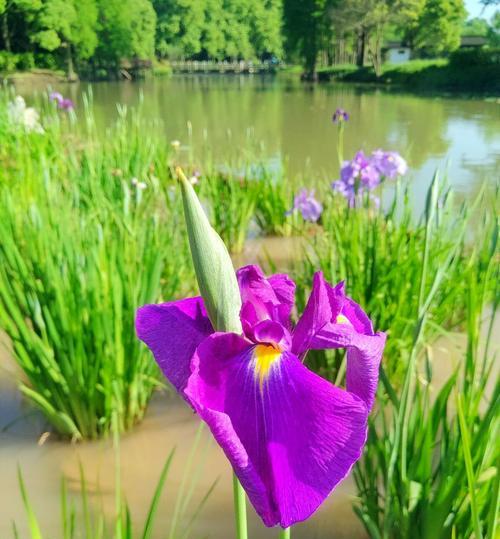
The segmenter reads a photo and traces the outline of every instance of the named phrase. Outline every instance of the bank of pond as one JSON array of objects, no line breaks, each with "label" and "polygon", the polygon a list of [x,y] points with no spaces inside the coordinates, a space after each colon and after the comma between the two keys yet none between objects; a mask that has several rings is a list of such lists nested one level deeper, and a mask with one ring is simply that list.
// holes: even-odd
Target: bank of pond
[{"label": "bank of pond", "polygon": [[[495,349],[491,330],[498,302],[498,193],[487,184],[467,202],[459,199],[439,172],[430,183],[422,216],[415,217],[409,188],[403,177],[377,184],[377,189],[351,200],[341,188],[318,180],[315,192],[260,163],[200,163],[178,151],[179,142],[166,143],[157,123],[144,120],[139,110],[120,109],[118,121],[103,133],[97,129],[91,105],[78,112],[84,121],[76,122],[76,112],[56,94],[32,111],[7,89],[0,93],[0,327],[17,368],[22,397],[41,413],[50,436],[68,444],[112,437],[118,459],[121,434],[131,431],[143,420],[150,398],[164,386],[151,355],[135,336],[133,322],[136,308],[147,303],[159,303],[196,294],[197,287],[184,228],[181,198],[173,168],[181,165],[236,262],[245,263],[250,251],[268,273],[286,272],[295,280],[297,311],[303,312],[315,271],[321,270],[329,282],[345,281],[347,293],[369,313],[375,328],[386,331],[388,338],[381,369],[381,381],[364,456],[354,470],[355,493],[354,510],[367,534],[373,538],[495,537],[499,491],[498,458],[498,382],[493,388]],[[158,464],[159,485],[144,519],[132,527],[119,485],[121,471],[118,466],[114,518],[90,502],[83,468],[78,480],[83,512],[73,512],[65,485],[62,492],[64,538],[78,537],[78,530],[85,530],[85,537],[151,537],[162,489],[167,486],[170,458],[165,450],[166,467]],[[172,515],[170,537],[191,537],[191,526],[218,485],[204,485],[203,493],[182,481],[174,487],[180,498]],[[467,340],[455,365],[438,380],[431,349],[438,338],[460,330]],[[344,356],[337,350],[308,352],[306,366],[332,382],[343,383],[345,373]],[[20,458],[20,485],[32,539],[43,537],[29,498],[29,481]],[[328,530],[323,537],[342,537],[342,530]],[[203,462],[198,448],[189,467]],[[197,502],[189,508],[185,501],[194,490]],[[203,536],[221,537],[216,530],[206,529]]]}]

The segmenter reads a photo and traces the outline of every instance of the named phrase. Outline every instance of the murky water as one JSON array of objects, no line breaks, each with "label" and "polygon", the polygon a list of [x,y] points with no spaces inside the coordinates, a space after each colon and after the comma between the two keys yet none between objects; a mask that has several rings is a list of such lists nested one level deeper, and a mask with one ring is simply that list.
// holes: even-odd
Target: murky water
[{"label": "murky water", "polygon": [[[105,82],[92,84],[94,108],[99,126],[106,126],[117,116],[116,104],[138,105],[143,95],[143,111],[148,118],[160,118],[165,125],[166,141],[180,139],[185,156],[192,151],[201,163],[208,157],[221,161],[228,158],[246,159],[259,156],[271,167],[280,167],[283,160],[291,178],[299,175],[304,183],[316,179],[333,180],[338,173],[336,153],[336,126],[331,123],[332,112],[340,105],[352,114],[345,133],[345,158],[351,157],[360,148],[369,151],[380,147],[399,151],[407,158],[417,199],[422,198],[436,168],[448,168],[450,181],[459,189],[466,192],[474,191],[485,181],[499,181],[500,174],[500,99],[467,99],[455,97],[415,95],[375,88],[331,83],[312,85],[302,83],[294,76],[237,76],[175,75],[171,77],[134,82]],[[60,85],[58,89],[75,100],[80,111],[82,107],[81,94],[89,89],[87,83]],[[34,87],[18,87],[25,96],[35,91]]]}]

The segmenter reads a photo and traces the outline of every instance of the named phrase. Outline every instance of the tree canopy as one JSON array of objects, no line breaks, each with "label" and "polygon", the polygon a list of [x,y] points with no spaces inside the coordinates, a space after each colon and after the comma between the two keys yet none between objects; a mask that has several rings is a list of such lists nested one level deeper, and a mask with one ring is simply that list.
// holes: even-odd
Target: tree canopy
[{"label": "tree canopy", "polygon": [[[491,24],[480,18],[465,22],[464,0],[0,0],[0,49],[15,54],[31,54],[35,63],[43,67],[64,67],[67,71],[92,72],[117,70],[124,60],[167,59],[226,60],[284,59],[302,64],[308,77],[314,77],[318,60],[331,63],[340,56],[363,65],[369,61],[377,69],[381,65],[384,45],[388,40],[398,40],[412,47],[414,54],[427,57],[448,54],[459,46],[461,35],[483,35],[493,44],[498,43],[498,16],[494,17]],[[482,0],[485,5],[495,4],[499,0]]]}]

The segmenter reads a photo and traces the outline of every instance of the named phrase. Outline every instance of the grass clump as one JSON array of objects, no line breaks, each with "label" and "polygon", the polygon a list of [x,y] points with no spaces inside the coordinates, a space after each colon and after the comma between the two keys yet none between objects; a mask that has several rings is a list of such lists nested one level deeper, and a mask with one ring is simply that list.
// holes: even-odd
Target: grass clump
[{"label": "grass clump", "polygon": [[491,347],[491,328],[497,312],[498,290],[487,325],[486,338],[480,343],[480,330],[490,295],[488,288],[474,277],[475,273],[486,271],[488,279],[498,287],[498,270],[492,257],[485,271],[480,257],[473,255],[473,271],[465,275],[465,308],[467,345],[462,358],[443,381],[433,379],[433,363],[430,354],[420,355],[420,344],[428,319],[432,296],[444,276],[432,270],[430,262],[425,268],[431,273],[432,283],[419,306],[418,316],[411,324],[414,331],[413,347],[402,357],[407,365],[401,391],[385,377],[383,387],[379,394],[379,408],[370,420],[369,435],[364,457],[354,472],[358,493],[355,510],[371,537],[378,539],[404,539],[408,537],[459,538],[488,538],[497,536],[498,503],[500,498],[498,430],[498,416],[500,404],[500,388],[495,370],[495,354]]},{"label": "grass clump", "polygon": [[[493,209],[485,207],[485,197],[481,193],[473,203],[457,205],[451,192],[437,176],[427,194],[427,209],[419,220],[415,221],[407,192],[402,198],[397,191],[388,212],[371,206],[350,208],[342,201],[340,205],[331,199],[322,216],[323,229],[306,245],[303,261],[298,262],[294,270],[297,284],[297,300],[300,311],[305,304],[314,272],[321,269],[330,282],[346,281],[347,292],[369,313],[375,327],[388,333],[385,355],[386,369],[390,377],[401,377],[406,369],[405,357],[413,345],[414,325],[421,295],[421,272],[424,264],[428,265],[424,279],[425,286],[429,286],[431,276],[438,272],[442,274],[429,307],[428,321],[421,342],[430,343],[442,329],[458,328],[465,320],[466,277],[472,273],[479,284],[486,281],[486,263],[493,256],[492,243],[498,231]],[[307,356],[310,366],[329,379],[336,380],[342,357],[338,352],[313,351]],[[477,208],[481,208],[482,220],[480,233],[471,241],[470,233]],[[473,266],[470,261],[473,254],[485,263],[481,266]]]},{"label": "grass clump", "polygon": [[147,351],[136,338],[133,324],[135,309],[142,304],[172,298],[191,290],[194,283],[186,243],[177,230],[181,222],[180,203],[168,185],[162,184],[155,174],[166,166],[164,148],[142,134],[146,127],[138,116],[121,109],[118,124],[103,138],[97,138],[92,115],[87,111],[85,134],[76,132],[77,125],[49,115],[43,117],[45,133],[14,132],[5,134],[2,158],[9,163],[0,173],[0,324],[11,340],[14,358],[27,377],[21,384],[21,391],[38,406],[59,433],[74,438],[95,438],[109,433],[112,415],[116,410],[119,431],[127,430],[142,418],[153,389],[157,386],[157,367]]}]

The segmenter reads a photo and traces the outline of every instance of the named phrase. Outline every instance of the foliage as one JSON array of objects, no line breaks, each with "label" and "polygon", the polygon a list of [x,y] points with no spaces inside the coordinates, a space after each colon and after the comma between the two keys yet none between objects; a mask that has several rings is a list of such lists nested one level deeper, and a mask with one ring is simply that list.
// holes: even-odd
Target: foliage
[{"label": "foliage", "polygon": [[252,217],[255,209],[257,194],[253,181],[244,176],[237,177],[230,173],[221,173],[215,172],[203,178],[200,194],[201,202],[207,202],[211,223],[221,237],[231,253],[241,253],[243,248]]},{"label": "foliage", "polygon": [[[59,123],[57,117],[45,116],[45,134],[10,132],[2,106],[2,140],[0,184],[0,324],[12,341],[14,357],[26,374],[27,382],[22,384],[22,391],[40,408],[58,432],[76,438],[93,438],[109,432],[113,410],[117,408],[119,430],[126,430],[142,417],[152,391],[157,385],[155,364],[135,337],[132,323],[137,306],[191,290],[194,280],[188,266],[187,244],[176,233],[180,218],[178,202],[151,171],[164,175],[167,157],[161,138],[144,136],[151,129],[132,114],[129,119],[124,109],[116,126],[103,139],[97,136],[93,127],[93,118],[88,112],[86,136],[75,147],[76,128]],[[143,191],[130,182],[133,175],[142,178],[147,188]]]},{"label": "foliage", "polygon": [[484,18],[476,17],[468,20],[463,24],[461,32],[462,36],[479,36],[486,37],[488,33],[489,27],[488,21]]},{"label": "foliage", "polygon": [[463,0],[426,0],[421,14],[419,18],[418,28],[412,40],[419,49],[423,49],[431,55],[438,55],[444,52],[451,52],[459,47],[462,26],[466,13]]},{"label": "foliage", "polygon": [[[464,206],[457,211],[452,193],[441,188],[439,194],[439,208],[432,215],[427,211],[418,222],[414,222],[407,193],[402,197],[396,192],[387,213],[369,206],[365,208],[352,208],[331,201],[322,214],[323,232],[314,237],[305,249],[303,262],[298,263],[294,271],[297,285],[297,304],[300,313],[305,303],[314,271],[321,269],[329,282],[337,282],[345,279],[348,293],[367,309],[376,329],[389,331],[385,353],[385,369],[394,382],[400,378],[406,367],[405,359],[411,349],[415,328],[408,322],[417,318],[421,292],[420,274],[423,263],[427,264],[427,276],[440,274],[437,288],[433,291],[432,302],[427,308],[430,322],[422,334],[422,343],[431,343],[439,330],[459,327],[465,321],[465,297],[462,283],[467,275],[477,269],[469,264],[470,250],[465,241],[465,231],[472,218],[472,209],[485,201],[482,195],[468,208]],[[327,352],[315,352],[308,355],[308,364],[324,376],[335,380],[338,374],[340,355]],[[481,235],[476,244],[477,251],[484,259],[490,254],[490,231],[496,230],[492,212],[487,211]],[[487,275],[482,271],[474,277],[483,285]],[[426,197],[432,196],[432,188]]]},{"label": "foliage", "polygon": [[222,60],[226,58],[239,59],[263,58],[272,54],[280,57],[282,52],[281,37],[281,0],[154,0],[153,4],[158,15],[156,42],[157,53],[162,56],[202,59],[210,58]]},{"label": "foliage", "polygon": [[331,77],[348,82],[382,83],[405,86],[425,92],[439,90],[456,90],[486,93],[496,95],[500,90],[500,65],[494,60],[498,54],[495,50],[484,49],[474,52],[456,50],[451,57],[466,59],[470,53],[469,59],[476,56],[482,58],[485,64],[462,63],[459,67],[444,59],[430,60],[414,60],[401,64],[393,65],[387,64],[382,67],[381,73],[378,77],[373,69],[367,68],[357,69],[353,66],[340,66],[320,71],[320,77],[326,78]]},{"label": "foliage", "polygon": [[[383,404],[370,422],[368,442],[363,460],[355,470],[359,501],[354,508],[370,536],[376,539],[402,539],[408,537],[462,538],[473,537],[480,539],[496,536],[500,490],[499,472],[498,419],[500,396],[494,353],[490,347],[491,325],[487,328],[485,341],[480,349],[480,333],[484,310],[489,300],[487,288],[474,277],[479,273],[485,273],[488,280],[498,286],[498,273],[494,257],[497,239],[495,233],[488,258],[474,252],[469,263],[472,269],[465,278],[467,345],[463,356],[441,385],[432,375],[433,364],[431,353],[427,353],[421,366],[419,344],[422,332],[431,319],[425,305],[421,303],[418,316],[411,324],[415,332],[413,348],[402,359],[408,364],[401,392],[383,376],[385,390]],[[433,283],[441,277],[424,265],[423,272],[429,272]],[[498,295],[490,316],[489,324],[493,323],[497,307]],[[433,293],[431,288],[423,295],[426,299]]]},{"label": "foliage", "polygon": [[306,74],[309,79],[315,76],[317,59],[319,51],[324,48],[329,31],[330,23],[327,14],[332,5],[331,0],[284,0],[284,28],[286,39],[286,44],[289,54],[296,54],[303,64]]}]

